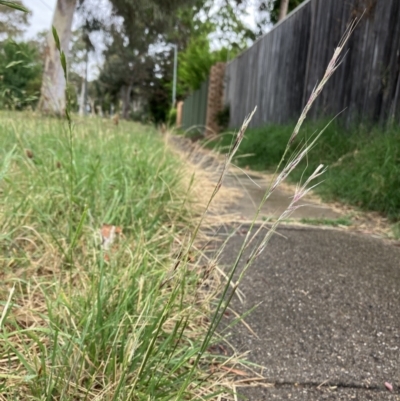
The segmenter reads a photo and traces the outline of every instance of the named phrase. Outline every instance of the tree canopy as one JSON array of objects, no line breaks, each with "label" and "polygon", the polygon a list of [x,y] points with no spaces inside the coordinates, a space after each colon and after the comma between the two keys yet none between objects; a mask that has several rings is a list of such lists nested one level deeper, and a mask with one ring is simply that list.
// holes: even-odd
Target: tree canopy
[{"label": "tree canopy", "polygon": [[[187,25],[191,27],[191,34],[185,44],[185,48],[182,48],[179,57],[178,90],[178,95],[183,96],[189,91],[198,89],[203,81],[207,78],[212,65],[219,61],[227,61],[235,57],[236,54],[247,47],[256,37],[255,33],[243,22],[243,18],[246,14],[246,8],[235,7],[235,3],[228,0],[220,0],[218,1],[206,1],[201,9],[197,10],[191,10],[193,14],[185,15],[188,21]],[[180,17],[181,21],[185,19]]]},{"label": "tree canopy", "polygon": [[[108,9],[100,8],[98,0],[57,0],[63,7],[57,7],[54,21],[64,24],[64,31],[58,32],[63,50],[69,53],[69,76],[72,92],[73,103],[77,104],[77,94],[83,90],[83,82],[87,65],[87,56],[97,38],[101,38],[103,63],[99,67],[98,77],[88,85],[89,96],[92,110],[101,107],[104,111],[119,110],[125,118],[138,114],[139,110],[154,120],[165,119],[171,105],[172,78],[173,72],[173,44],[177,47],[179,55],[177,97],[182,98],[189,92],[198,88],[208,75],[212,65],[219,61],[227,61],[249,45],[258,35],[245,24],[247,9],[245,0],[110,0]],[[43,35],[30,45],[36,47],[35,56],[39,61],[42,56],[47,57],[44,73],[47,89],[57,86],[57,93],[47,94],[46,107],[51,107],[53,96],[63,97],[63,91],[60,91],[60,74],[53,71],[50,75],[46,68],[60,64],[58,51],[44,51]],[[15,26],[11,27],[17,35],[21,33],[27,21],[27,15],[20,12],[14,20]],[[79,26],[75,33],[68,33],[68,24],[72,21],[70,12],[75,12],[75,3],[77,3],[76,20]],[[7,9],[4,15],[13,15],[18,11]],[[67,15],[62,14],[59,10],[66,10]],[[68,50],[64,45],[69,42]],[[49,63],[48,57],[54,59]],[[60,98],[58,104],[64,101]]]},{"label": "tree canopy", "polygon": [[[7,4],[7,2],[0,3],[0,40],[4,40],[17,37],[24,33],[27,27],[28,21],[29,20],[30,12],[21,12],[20,8],[22,5],[22,1],[18,1],[11,3]],[[19,8],[11,7],[10,4],[16,6]]]},{"label": "tree canopy", "polygon": [[[254,4],[256,5],[257,22],[258,34],[260,35],[266,32],[265,29],[272,24],[276,24],[278,22],[281,0],[256,0]],[[288,12],[290,12],[300,5],[304,0],[289,0],[288,7]],[[245,1],[247,0],[236,0],[239,1]]]},{"label": "tree canopy", "polygon": [[[105,23],[101,23],[109,41],[103,53],[104,61],[97,82],[91,86],[97,94],[98,102],[107,110],[112,102],[118,108],[124,117],[135,114],[134,107],[129,107],[129,103],[146,103],[148,112],[157,120],[165,118],[171,105],[173,62],[173,49],[172,44],[177,46],[179,55],[177,97],[183,97],[191,90],[196,89],[207,76],[212,65],[218,61],[225,61],[247,46],[255,38],[255,34],[243,21],[243,16],[246,12],[245,7],[236,7],[233,0],[200,0],[171,2],[166,6],[163,1],[141,2],[135,9],[131,0],[112,0],[112,17]],[[101,17],[91,12],[89,20],[101,22]],[[90,0],[86,0],[81,10],[90,8]],[[167,11],[161,12],[164,5]],[[123,14],[123,19],[116,18]]]},{"label": "tree canopy", "polygon": [[[269,14],[270,12],[270,19],[272,23],[274,23],[278,22],[279,11],[280,5],[280,0],[273,0],[271,3],[270,9]],[[304,0],[289,0],[288,12],[290,12],[300,5]]]}]

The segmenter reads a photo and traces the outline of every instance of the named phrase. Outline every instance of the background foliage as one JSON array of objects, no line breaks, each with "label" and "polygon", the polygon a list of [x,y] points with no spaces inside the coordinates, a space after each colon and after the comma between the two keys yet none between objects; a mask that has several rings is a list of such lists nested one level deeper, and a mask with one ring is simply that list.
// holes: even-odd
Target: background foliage
[{"label": "background foliage", "polygon": [[[280,1],[274,0],[251,2],[247,0],[175,0],[166,2],[159,0],[110,0],[111,9],[104,13],[96,0],[79,0],[75,18],[76,29],[72,36],[69,61],[69,87],[73,110],[77,111],[81,98],[85,104],[84,108],[93,113],[109,114],[117,112],[125,119],[131,118],[142,121],[162,122],[167,120],[171,107],[173,67],[173,43],[178,49],[178,67],[177,100],[186,97],[190,91],[196,90],[207,77],[212,65],[219,61],[229,61],[248,46],[276,20]],[[28,25],[30,14],[0,4],[0,30],[5,33],[0,46],[2,56],[1,67],[1,107],[21,109],[29,105],[35,106],[40,86],[47,32],[42,32],[33,40],[24,40],[22,36]],[[87,62],[95,55],[102,61],[93,80],[93,72],[87,85]],[[248,26],[249,9],[256,15],[257,26]],[[289,9],[296,7],[302,0],[290,0]],[[101,42],[101,47],[92,45]]]},{"label": "background foliage", "polygon": [[36,102],[38,98],[41,84],[42,66],[39,52],[35,44],[27,42],[16,42],[10,39],[0,43],[0,107],[4,108],[21,109]]}]

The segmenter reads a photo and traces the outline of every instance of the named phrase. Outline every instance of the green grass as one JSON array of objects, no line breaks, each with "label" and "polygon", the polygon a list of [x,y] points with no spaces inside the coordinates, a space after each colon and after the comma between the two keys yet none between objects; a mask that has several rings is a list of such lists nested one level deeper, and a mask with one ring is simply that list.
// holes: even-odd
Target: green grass
[{"label": "green grass", "polygon": [[[400,128],[395,126],[383,132],[379,127],[368,128],[364,127],[349,129],[342,128],[339,123],[333,122],[328,127],[309,154],[289,176],[292,181],[297,182],[308,175],[321,163],[329,167],[324,177],[324,183],[315,189],[326,199],[339,201],[358,206],[365,210],[377,211],[387,216],[393,221],[398,221],[400,217],[400,153]],[[235,163],[242,167],[247,166],[256,170],[271,170],[277,167],[295,125],[277,126],[270,126],[248,130],[237,155]],[[307,123],[303,127],[295,141],[293,149],[309,140],[326,125],[326,120],[314,123]],[[229,147],[232,137],[232,133],[224,133],[216,140],[206,145],[224,151]]]},{"label": "green grass", "polygon": [[349,218],[345,217],[341,217],[341,218],[334,219],[318,218],[319,219],[305,218],[301,219],[300,221],[305,224],[323,226],[330,226],[334,227],[343,226],[351,226],[352,222]]},{"label": "green grass", "polygon": [[[206,293],[202,288],[203,278],[187,260],[179,257],[179,250],[186,245],[184,238],[195,222],[180,162],[168,151],[158,134],[148,127],[122,122],[116,128],[110,121],[91,119],[77,121],[72,137],[73,145],[71,153],[67,123],[57,119],[46,119],[22,113],[0,113],[0,297],[0,392],[6,400],[93,400],[168,400],[191,399],[221,391],[217,376],[210,373],[209,366],[222,358],[208,353],[203,342],[207,332],[210,304],[217,291],[212,284]],[[106,257],[100,245],[98,232],[104,223],[122,227],[123,235]],[[199,366],[193,364],[200,351],[202,355]]]},{"label": "green grass", "polygon": [[392,228],[392,232],[395,239],[400,240],[400,224],[399,222],[395,224],[394,224]]}]

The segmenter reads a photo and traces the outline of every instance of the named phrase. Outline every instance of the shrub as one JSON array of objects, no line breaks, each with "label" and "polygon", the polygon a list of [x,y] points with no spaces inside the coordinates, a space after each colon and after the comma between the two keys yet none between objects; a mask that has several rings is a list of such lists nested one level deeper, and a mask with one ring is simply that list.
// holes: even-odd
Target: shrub
[{"label": "shrub", "polygon": [[28,105],[34,103],[38,100],[41,83],[42,67],[38,51],[36,47],[30,43],[22,42],[18,43],[10,39],[0,44],[0,107],[5,107],[13,109],[22,109]]}]

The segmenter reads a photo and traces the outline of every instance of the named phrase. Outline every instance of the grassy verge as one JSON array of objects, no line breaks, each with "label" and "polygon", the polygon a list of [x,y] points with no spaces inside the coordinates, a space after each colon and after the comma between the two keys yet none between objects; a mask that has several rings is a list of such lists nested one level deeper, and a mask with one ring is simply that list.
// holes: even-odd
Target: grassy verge
[{"label": "grassy verge", "polygon": [[[321,163],[329,167],[324,177],[324,184],[315,189],[326,199],[337,200],[358,206],[366,210],[374,210],[382,213],[394,221],[400,220],[400,193],[398,189],[400,185],[400,127],[393,127],[384,132],[379,127],[369,128],[362,127],[346,130],[334,121],[328,127],[316,144],[315,147],[291,174],[290,178],[296,182],[307,176]],[[281,126],[270,126],[248,130],[239,150],[235,162],[242,167],[248,166],[256,170],[266,170],[276,168],[281,158],[293,130],[293,125]],[[297,137],[293,145],[293,149],[305,142],[311,140],[316,132],[320,132],[328,122],[324,121],[305,124],[302,129],[302,134]],[[226,133],[207,145],[213,148],[224,149],[231,144],[232,133]],[[292,157],[293,152],[288,157]]]},{"label": "grassy verge", "polygon": [[[204,289],[203,283],[213,275],[209,270],[206,274],[190,261],[180,259],[179,253],[184,235],[194,224],[186,186],[182,180],[182,166],[166,149],[161,139],[151,128],[122,122],[117,128],[110,122],[96,119],[77,122],[74,130],[72,154],[67,124],[57,119],[45,119],[21,113],[1,113],[0,118],[0,277],[0,400],[95,400],[158,400],[193,399],[220,391],[217,374],[210,374],[209,366],[222,360],[202,349],[210,310],[210,301],[215,293],[211,283]],[[99,231],[105,224],[121,228],[122,232],[107,252],[102,246]],[[193,372],[193,364],[201,349],[203,354],[201,362]]]}]

